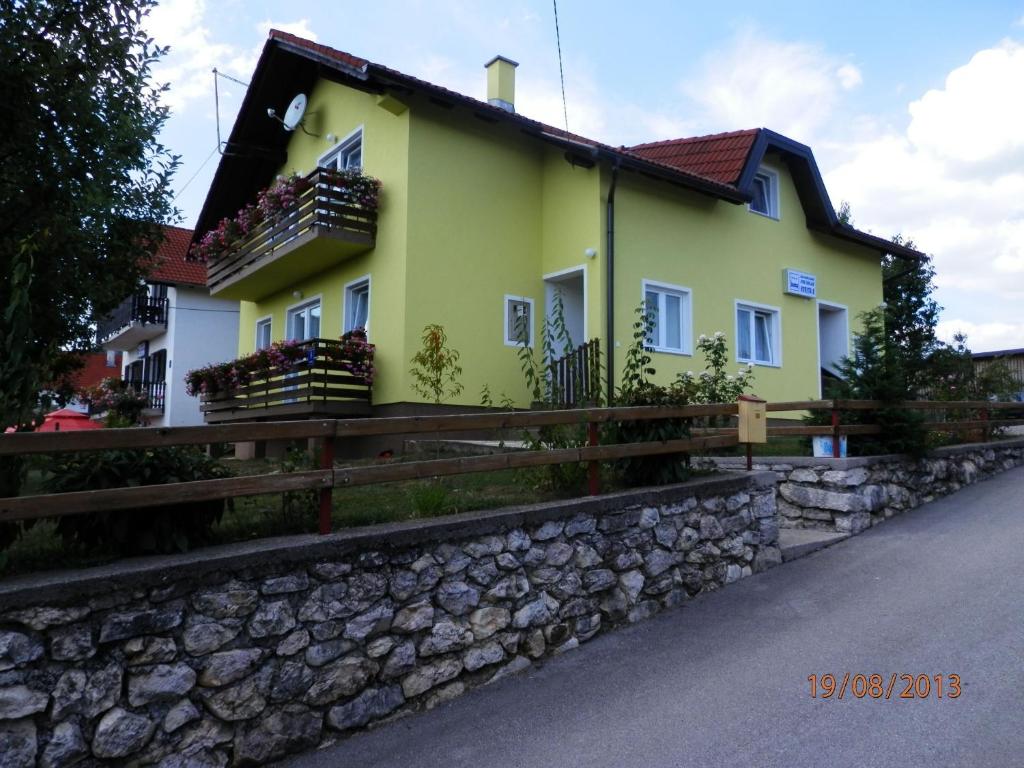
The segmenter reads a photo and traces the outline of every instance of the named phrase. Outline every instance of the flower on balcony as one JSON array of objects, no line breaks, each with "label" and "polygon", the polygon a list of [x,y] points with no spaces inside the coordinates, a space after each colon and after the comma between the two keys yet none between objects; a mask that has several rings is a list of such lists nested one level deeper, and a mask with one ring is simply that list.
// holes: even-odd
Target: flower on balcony
[{"label": "flower on balcony", "polygon": [[139,423],[143,411],[149,404],[148,394],[144,391],[138,391],[129,383],[113,376],[102,380],[99,384],[84,388],[76,394],[78,399],[89,407],[90,411],[103,412],[128,425]]},{"label": "flower on balcony", "polygon": [[[311,347],[298,341],[277,341],[268,347],[231,361],[207,366],[189,371],[185,378],[187,395],[210,398],[232,393],[254,381],[285,375],[310,364]],[[363,379],[368,387],[372,383],[375,371],[373,366],[374,346],[366,341],[365,332],[360,329],[341,336],[341,346],[334,345],[326,347],[326,357],[332,362],[338,363],[343,370]]]},{"label": "flower on balcony", "polygon": [[328,352],[328,358],[334,362],[338,363],[343,370],[359,378],[363,379],[368,386],[372,385],[375,375],[374,359],[375,345],[368,342],[366,333],[363,328],[357,328],[342,335],[340,347],[330,348]]},{"label": "flower on balcony", "polygon": [[[233,217],[221,219],[216,228],[206,233],[189,251],[189,259],[207,263],[223,257],[246,241],[264,222],[273,221],[295,208],[304,194],[314,187],[310,177],[294,174],[287,177],[279,176],[271,186],[258,193],[255,203],[248,204]],[[330,198],[348,205],[370,211],[377,210],[381,182],[357,170],[331,171],[320,169],[316,173],[329,175]]]}]

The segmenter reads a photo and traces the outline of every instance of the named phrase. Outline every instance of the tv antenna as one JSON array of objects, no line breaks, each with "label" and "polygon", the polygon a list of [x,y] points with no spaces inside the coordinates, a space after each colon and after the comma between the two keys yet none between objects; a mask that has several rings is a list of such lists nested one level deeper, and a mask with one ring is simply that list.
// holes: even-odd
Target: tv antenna
[{"label": "tv antenna", "polygon": [[267,109],[267,114],[269,118],[278,120],[286,131],[292,132],[297,127],[309,136],[317,136],[306,129],[302,121],[306,113],[307,103],[307,98],[305,94],[299,93],[292,100],[287,108],[283,117],[278,115],[273,107]]}]

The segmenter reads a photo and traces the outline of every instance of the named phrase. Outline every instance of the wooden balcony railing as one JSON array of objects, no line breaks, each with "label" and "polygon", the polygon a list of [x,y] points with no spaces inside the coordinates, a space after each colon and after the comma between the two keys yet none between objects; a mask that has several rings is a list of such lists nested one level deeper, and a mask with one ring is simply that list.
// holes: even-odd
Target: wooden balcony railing
[{"label": "wooden balcony railing", "polygon": [[305,357],[289,367],[275,369],[226,394],[203,396],[201,407],[206,423],[274,419],[299,416],[340,415],[357,416],[370,414],[371,388],[364,379],[347,371],[340,355],[342,345],[338,340],[312,339],[298,345],[305,351]]},{"label": "wooden balcony railing", "polygon": [[[338,172],[327,169],[317,169],[305,177],[311,186],[300,194],[294,207],[276,217],[261,222],[243,242],[226,255],[209,262],[207,283],[212,293],[219,293],[279,259],[319,238],[328,238],[335,242],[330,254],[316,253],[322,263],[303,264],[289,261],[287,271],[294,279],[321,269],[340,259],[374,247],[377,225],[377,210],[360,206],[344,185],[344,179]],[[239,298],[260,298],[255,294],[242,292]],[[262,287],[249,290],[263,291]]]}]

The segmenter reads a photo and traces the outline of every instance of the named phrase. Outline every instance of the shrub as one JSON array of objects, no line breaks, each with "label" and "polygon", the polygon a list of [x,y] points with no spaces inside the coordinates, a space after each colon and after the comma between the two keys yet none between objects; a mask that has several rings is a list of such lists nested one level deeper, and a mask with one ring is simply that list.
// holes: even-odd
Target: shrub
[{"label": "shrub", "polygon": [[[869,455],[887,453],[905,453],[914,456],[922,456],[929,448],[927,431],[923,427],[924,416],[919,412],[901,407],[901,403],[913,399],[913,392],[901,360],[884,325],[884,317],[880,308],[862,314],[863,332],[855,338],[853,355],[843,359],[839,366],[841,379],[831,383],[825,397],[832,399],[856,399],[881,401],[881,406],[875,411],[843,411],[840,417],[843,424],[877,423],[883,427],[880,435],[852,435],[848,437],[849,455]],[[804,420],[817,424],[829,423],[830,413],[816,412]]]},{"label": "shrub", "polygon": [[[643,304],[636,309],[637,319],[633,325],[633,341],[626,353],[622,381],[615,400],[615,406],[652,406],[675,407],[690,403],[691,390],[685,384],[678,381],[668,386],[654,384],[647,378],[656,374],[647,342],[654,330],[654,317]],[[617,460],[614,465],[624,484],[633,486],[665,484],[684,481],[690,476],[689,454],[675,453],[644,456]],[[685,439],[690,436],[690,419],[659,419],[657,420],[625,421],[612,424],[606,431],[606,441],[613,443],[635,443]]]},{"label": "shrub", "polygon": [[409,371],[412,378],[412,387],[416,393],[436,404],[441,404],[443,400],[457,397],[463,390],[463,386],[458,379],[463,372],[459,363],[460,355],[458,351],[448,346],[448,339],[443,326],[436,324],[429,324],[424,327],[422,334],[422,347],[411,359],[413,366]]},{"label": "shrub", "polygon": [[[57,531],[66,546],[106,550],[122,555],[182,551],[209,540],[212,527],[222,516],[224,505],[222,499],[202,502],[185,502],[154,507],[127,509],[61,517],[57,522]],[[50,468],[52,475],[46,482],[46,490],[51,493],[108,489],[129,486],[144,486],[228,477],[230,473],[198,449],[174,447],[139,450],[116,450],[60,455],[54,459]]]}]

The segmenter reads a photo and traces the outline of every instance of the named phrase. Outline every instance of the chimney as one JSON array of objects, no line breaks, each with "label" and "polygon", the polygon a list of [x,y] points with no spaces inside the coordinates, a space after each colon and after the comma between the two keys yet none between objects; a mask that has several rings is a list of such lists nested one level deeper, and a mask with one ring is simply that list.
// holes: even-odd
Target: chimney
[{"label": "chimney", "polygon": [[488,103],[510,112],[514,112],[515,84],[515,71],[518,63],[498,54],[485,65],[487,72],[487,97]]}]

